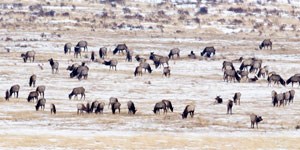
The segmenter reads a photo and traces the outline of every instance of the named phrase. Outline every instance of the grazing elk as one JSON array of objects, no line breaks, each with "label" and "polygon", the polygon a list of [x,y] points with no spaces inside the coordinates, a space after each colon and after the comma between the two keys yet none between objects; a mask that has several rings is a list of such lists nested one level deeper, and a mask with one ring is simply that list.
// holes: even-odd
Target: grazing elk
[{"label": "grazing elk", "polygon": [[102,59],[106,58],[104,57],[107,56],[107,48],[105,47],[101,47],[99,50],[99,57]]},{"label": "grazing elk", "polygon": [[80,104],[77,104],[77,115],[78,115],[80,111],[80,114],[83,114],[83,111],[86,111],[87,113],[88,110],[86,106],[82,103],[78,103]]},{"label": "grazing elk", "polygon": [[30,76],[29,83],[30,88],[31,86],[35,87],[36,79],[37,78],[35,74],[34,74]]},{"label": "grazing elk", "polygon": [[99,102],[96,108],[95,113],[97,114],[98,113],[103,114],[103,112],[105,104],[104,102]]},{"label": "grazing elk", "polygon": [[232,100],[228,100],[227,107],[227,114],[229,114],[229,112],[232,116],[232,112],[233,102]]},{"label": "grazing elk", "polygon": [[137,110],[136,109],[134,103],[132,101],[128,101],[127,103],[128,109],[128,114],[135,114]]},{"label": "grazing elk", "polygon": [[242,61],[242,62],[239,68],[240,70],[244,70],[245,68],[247,71],[249,66],[251,68],[252,64],[253,65],[255,58],[251,58],[245,59],[242,57],[241,56],[240,61]]},{"label": "grazing elk", "polygon": [[94,109],[97,109],[97,107],[99,103],[97,100],[95,101],[93,101],[90,108],[88,109],[90,109],[89,112],[93,113]]},{"label": "grazing elk", "polygon": [[9,99],[12,95],[13,93],[14,95],[14,97],[18,98],[20,87],[21,86],[17,84],[12,86],[11,87],[9,91]]},{"label": "grazing elk", "polygon": [[118,44],[117,46],[113,51],[113,55],[115,55],[118,51],[119,55],[121,50],[123,54],[124,49],[126,52],[128,49],[126,45],[127,44]]},{"label": "grazing elk", "polygon": [[41,108],[44,112],[46,101],[46,99],[44,98],[42,98],[38,100],[36,106],[35,107],[37,112],[41,106]]},{"label": "grazing elk", "polygon": [[132,58],[134,54],[132,50],[127,50],[126,53],[126,61],[131,62],[132,62]]},{"label": "grazing elk", "polygon": [[139,66],[141,66],[144,70],[145,72],[148,71],[148,73],[152,73],[152,69],[149,63],[145,62],[140,62]]},{"label": "grazing elk", "polygon": [[240,75],[241,79],[247,78],[245,79],[247,80],[250,78],[248,76],[249,72],[247,70],[245,71],[237,70],[237,73]]},{"label": "grazing elk", "polygon": [[236,92],[233,97],[233,100],[236,105],[240,105],[241,92],[240,94],[240,92]]},{"label": "grazing elk", "polygon": [[166,77],[170,77],[170,70],[171,72],[169,65],[168,67],[164,67],[163,71],[163,75]]},{"label": "grazing elk", "polygon": [[268,86],[271,86],[271,82],[275,82],[273,83],[276,84],[276,82],[279,87],[279,81],[281,85],[282,84],[284,87],[285,85],[285,81],[284,80],[280,75],[276,74],[272,74],[267,78],[268,82]]},{"label": "grazing elk", "polygon": [[159,113],[160,115],[160,109],[163,109],[165,114],[166,112],[167,114],[167,110],[166,105],[165,103],[161,101],[162,102],[157,102],[154,107],[153,111],[155,114]]},{"label": "grazing elk", "polygon": [[177,58],[181,57],[180,56],[180,49],[178,48],[173,48],[175,49],[171,49],[168,56],[170,60],[172,58],[173,60],[173,56],[176,55],[177,55]]},{"label": "grazing elk", "polygon": [[26,63],[29,58],[30,62],[34,62],[35,58],[35,51],[27,51],[26,53],[22,53],[21,56],[22,57],[24,62]]},{"label": "grazing elk", "polygon": [[143,68],[141,66],[137,66],[134,72],[134,76],[140,75],[141,77],[142,75]]},{"label": "grazing elk", "polygon": [[83,48],[84,48],[84,51],[88,51],[88,46],[87,48],[88,44],[87,41],[79,41],[76,46],[76,47]]},{"label": "grazing elk", "polygon": [[171,101],[167,100],[166,101],[165,99],[161,101],[164,102],[166,105],[166,107],[167,111],[169,108],[172,113],[173,111],[173,107]]},{"label": "grazing elk", "polygon": [[255,123],[258,130],[258,123],[262,121],[263,120],[261,116],[255,115],[257,114],[251,113],[253,114],[250,114],[251,128],[254,128],[254,125]]},{"label": "grazing elk", "polygon": [[262,64],[262,60],[260,59],[254,59],[252,64],[250,68],[250,73],[255,72],[256,74],[258,70],[259,72],[259,68],[260,69]]},{"label": "grazing elk", "polygon": [[52,69],[52,74],[54,74],[54,70],[57,71],[55,73],[58,73],[58,70],[59,64],[56,60],[55,62],[52,58],[48,60]]},{"label": "grazing elk", "polygon": [[70,55],[71,51],[72,45],[71,43],[66,43],[64,46],[64,52],[65,54],[69,53]]},{"label": "grazing elk", "polygon": [[118,102],[118,98],[114,97],[110,97],[109,100],[108,109],[109,107],[109,106],[113,104],[114,103]]},{"label": "grazing elk", "polygon": [[36,89],[36,93],[37,91],[39,95],[43,95],[43,99],[44,98],[44,94],[46,87],[43,85],[38,86]]},{"label": "grazing elk", "polygon": [[265,77],[268,73],[269,71],[268,66],[263,66],[265,67],[260,68],[258,74],[257,75],[260,79],[261,75],[264,79]]},{"label": "grazing elk", "polygon": [[115,114],[116,109],[118,109],[120,115],[120,108],[121,104],[118,102],[114,102],[116,103],[113,103],[111,108],[112,110],[112,114]]},{"label": "grazing elk", "polygon": [[50,104],[50,108],[51,114],[54,113],[52,114],[56,114],[56,108],[55,104],[51,103],[53,104]]},{"label": "grazing elk", "polygon": [[81,47],[75,46],[74,49],[74,58],[78,58],[78,54],[79,55],[81,59]]},{"label": "grazing elk", "polygon": [[104,61],[103,64],[109,66],[110,66],[110,70],[114,68],[115,68],[115,72],[116,71],[116,67],[118,63],[119,62],[115,59],[112,59],[108,61]]},{"label": "grazing elk", "polygon": [[300,74],[296,74],[294,75],[287,80],[286,83],[287,85],[291,83],[292,83],[292,88],[293,86],[293,84],[298,82],[300,87]]},{"label": "grazing elk", "polygon": [[189,113],[192,119],[193,118],[195,109],[195,105],[187,105],[184,110],[182,114],[180,115],[182,115],[182,119],[186,119]]},{"label": "grazing elk", "polygon": [[205,56],[210,58],[213,53],[214,56],[216,51],[214,47],[205,47],[203,51],[199,54],[201,54],[201,56]]},{"label": "grazing elk", "polygon": [[31,92],[30,92],[27,98],[27,101],[30,102],[32,100],[34,103],[34,99],[38,100],[38,92],[34,91],[33,91]]},{"label": "grazing elk", "polygon": [[270,47],[270,50],[272,50],[272,43],[270,39],[267,39],[263,40],[263,41],[259,46],[260,51],[262,48],[268,47],[266,48]]},{"label": "grazing elk", "polygon": [[71,99],[74,94],[77,99],[79,98],[76,96],[80,94],[81,96],[80,100],[81,100],[83,96],[85,101],[85,88],[81,87],[75,87],[77,88],[73,88],[72,92],[69,94],[69,98],[71,101]]}]

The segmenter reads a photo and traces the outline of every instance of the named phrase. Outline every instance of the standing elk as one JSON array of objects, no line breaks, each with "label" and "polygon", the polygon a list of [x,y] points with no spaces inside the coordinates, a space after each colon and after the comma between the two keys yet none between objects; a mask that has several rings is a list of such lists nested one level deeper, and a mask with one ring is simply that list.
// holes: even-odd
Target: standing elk
[{"label": "standing elk", "polygon": [[52,58],[48,60],[52,69],[52,74],[54,74],[54,69],[56,74],[57,72],[58,74],[58,70],[59,64],[56,60],[55,62]]},{"label": "standing elk", "polygon": [[114,97],[110,97],[109,100],[108,109],[110,106],[111,105],[115,103],[118,102],[118,98]]},{"label": "standing elk", "polygon": [[98,113],[103,114],[103,112],[105,104],[104,102],[99,102],[95,111],[96,115]]},{"label": "standing elk", "polygon": [[171,101],[167,100],[166,101],[165,99],[161,101],[164,102],[166,105],[166,107],[167,111],[169,108],[171,112],[173,112],[173,108],[174,109],[172,105]]},{"label": "standing elk", "polygon": [[236,92],[233,97],[233,100],[236,105],[240,105],[241,92],[240,94],[240,92]]},{"label": "standing elk", "polygon": [[170,77],[170,73],[171,71],[169,65],[168,67],[164,67],[163,71],[163,75],[166,77]]},{"label": "standing elk", "polygon": [[66,43],[64,46],[64,52],[65,54],[69,53],[70,55],[71,51],[72,45],[71,43]]},{"label": "standing elk", "polygon": [[263,120],[262,117],[252,113],[250,116],[251,126],[251,128],[254,128],[254,125],[255,123],[258,130],[258,123],[262,121]]},{"label": "standing elk", "polygon": [[87,113],[88,110],[86,106],[82,103],[78,103],[80,104],[77,104],[77,115],[78,115],[80,111],[80,114],[83,114],[83,111],[86,111]]},{"label": "standing elk", "polygon": [[[6,95],[5,99],[8,100],[9,100],[9,99],[12,95],[13,93],[14,95],[14,97],[18,98],[20,87],[21,86],[17,84],[12,86],[11,87],[9,91],[7,89],[6,94]],[[8,93],[8,97],[7,95]]]},{"label": "standing elk", "polygon": [[56,108],[55,104],[51,103],[53,104],[50,104],[50,108],[51,114],[54,113],[52,114],[56,114]]},{"label": "standing elk", "polygon": [[22,57],[24,62],[26,63],[29,58],[30,62],[34,62],[35,58],[35,51],[27,51],[26,53],[22,53],[21,56]]},{"label": "standing elk", "polygon": [[275,85],[276,84],[276,82],[279,87],[279,83],[283,85],[284,87],[285,85],[285,81],[284,80],[280,75],[276,74],[272,74],[267,78],[268,82],[268,86],[271,86],[271,84],[273,81]]},{"label": "standing elk", "polygon": [[39,95],[43,95],[43,99],[44,98],[44,94],[46,87],[43,85],[38,86],[36,89],[36,93],[37,91]]},{"label": "standing elk", "polygon": [[112,59],[108,61],[104,61],[103,64],[109,66],[110,66],[110,70],[114,68],[115,68],[115,72],[116,71],[116,67],[118,63],[119,62],[115,59]]},{"label": "standing elk", "polygon": [[159,113],[160,115],[160,109],[163,109],[165,114],[166,112],[167,114],[166,104],[165,103],[161,101],[162,102],[157,102],[154,107],[153,111],[155,114]]},{"label": "standing elk", "polygon": [[114,102],[116,103],[113,103],[111,108],[112,110],[112,114],[115,114],[116,109],[118,109],[120,115],[120,108],[121,104],[118,102]]},{"label": "standing elk", "polygon": [[107,48],[105,47],[101,47],[99,50],[99,57],[102,59],[106,58],[104,57],[107,56]]},{"label": "standing elk", "polygon": [[232,112],[233,102],[232,100],[228,100],[227,107],[227,114],[229,114],[229,112],[232,116]]},{"label": "standing elk", "polygon": [[173,56],[176,55],[177,55],[177,58],[181,57],[180,56],[180,49],[178,48],[173,48],[175,49],[171,49],[168,56],[170,60],[172,58],[173,60]]},{"label": "standing elk", "polygon": [[35,87],[36,79],[37,78],[35,74],[34,74],[30,76],[29,83],[30,88],[31,86]]},{"label": "standing elk", "polygon": [[34,103],[34,99],[38,100],[38,92],[34,91],[33,91],[31,92],[30,92],[27,98],[27,101],[30,102],[32,100]]},{"label": "standing elk", "polygon": [[88,51],[88,46],[87,48],[88,44],[87,41],[79,41],[76,46],[76,47],[83,48],[84,48],[84,51]]}]

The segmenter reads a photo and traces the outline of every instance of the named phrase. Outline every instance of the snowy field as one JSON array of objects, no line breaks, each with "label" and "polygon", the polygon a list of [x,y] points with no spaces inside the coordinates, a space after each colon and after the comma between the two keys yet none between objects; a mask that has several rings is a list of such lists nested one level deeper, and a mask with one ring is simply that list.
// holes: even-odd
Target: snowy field
[{"label": "snowy field", "polygon": [[[263,66],[268,65],[270,70],[278,73],[286,80],[293,75],[300,72],[299,60],[300,41],[296,33],[290,31],[284,32],[268,31],[261,36],[256,32],[250,32],[249,25],[241,26],[230,29],[226,28],[221,25],[209,24],[201,27],[195,35],[190,29],[197,29],[197,26],[186,26],[187,32],[173,35],[175,27],[166,28],[164,33],[153,31],[141,31],[102,29],[98,29],[94,32],[89,32],[89,28],[72,26],[67,30],[62,30],[68,27],[62,25],[61,29],[41,27],[36,31],[23,25],[22,29],[6,27],[0,30],[0,91],[2,95],[0,101],[0,149],[94,149],[261,149],[300,149],[299,139],[300,135],[296,127],[300,122],[300,91],[298,86],[268,86],[266,78],[260,78],[256,83],[249,83],[245,81],[228,83],[223,81],[222,63],[226,60],[255,57],[263,60]],[[126,62],[124,54],[113,55],[112,50],[120,43],[125,43],[135,53],[148,59],[150,52],[167,56],[171,48],[180,48],[181,57],[168,61],[171,69],[171,78],[162,77],[162,68],[155,68],[152,61],[148,60],[153,70],[152,74],[146,73],[136,78],[133,74],[134,70],[139,64],[134,58],[132,62]],[[46,85],[45,97],[47,101],[45,111],[36,111],[33,103],[26,100],[29,92],[36,89],[28,85],[29,77],[33,74],[37,75],[37,85]],[[283,107],[273,107],[271,101],[271,91],[284,92],[292,89],[296,91],[294,103]],[[105,46],[109,50],[107,59],[113,58],[118,60],[117,71],[109,70],[109,67],[97,62],[89,61],[92,50],[98,55],[99,48]],[[104,114],[89,114],[77,115],[77,104],[91,102],[96,100],[105,102]],[[84,61],[90,69],[88,79],[84,80],[71,79],[66,68],[70,65]],[[74,58],[73,53],[65,55],[62,50],[65,43],[70,42],[74,45],[81,40],[87,40],[89,51],[82,54],[82,58]],[[155,115],[152,111],[155,103],[167,98],[174,105],[174,111],[166,114]],[[233,105],[233,115],[226,115],[226,105],[228,100],[232,98],[235,92],[242,92],[241,105]],[[83,86],[86,90],[86,100],[67,99],[72,88]],[[4,100],[5,91],[15,84],[20,84],[19,98],[11,98],[9,102]],[[107,105],[111,96],[118,98],[121,105],[121,113],[113,115]],[[187,104],[192,104],[196,106],[194,118],[182,119],[180,115]],[[255,113],[262,116],[263,120],[257,129],[250,129],[250,113]],[[217,51],[215,56],[211,59],[199,57],[200,53],[207,46],[214,46]],[[33,49],[36,53],[36,62],[23,62],[20,54]],[[270,38],[273,42],[273,50],[258,50],[258,46],[264,38]],[[48,61],[51,57],[59,62],[59,73],[53,75]],[[138,111],[135,115],[127,115],[127,104],[129,100],[133,101]],[[219,95],[223,98],[224,104],[213,105],[214,98]],[[55,103],[57,110],[57,115],[50,115],[50,103]],[[193,49],[198,59],[189,59],[187,56]],[[68,21],[53,18],[50,22],[60,24]],[[92,9],[82,7],[82,11],[93,11],[96,7],[89,5]],[[234,62],[235,69],[240,66],[240,62]],[[52,6],[56,10],[65,10]],[[45,33],[46,37],[41,37],[41,33]],[[180,29],[186,28],[181,24]],[[70,24],[76,23],[70,20]],[[204,32],[214,31],[208,34]],[[253,77],[254,73],[248,76]],[[60,35],[52,34],[54,32]]]}]

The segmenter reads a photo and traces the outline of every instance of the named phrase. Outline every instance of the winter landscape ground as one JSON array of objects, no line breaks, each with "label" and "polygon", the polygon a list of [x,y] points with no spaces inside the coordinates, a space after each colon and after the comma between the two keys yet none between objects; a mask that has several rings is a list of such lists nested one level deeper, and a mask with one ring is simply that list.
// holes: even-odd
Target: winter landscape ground
[{"label": "winter landscape ground", "polygon": [[[263,60],[263,66],[268,65],[270,70],[279,73],[285,80],[299,72],[300,54],[299,24],[300,4],[295,0],[288,3],[284,1],[249,1],[236,3],[229,1],[217,2],[167,2],[160,3],[156,1],[118,1],[114,2],[73,0],[65,1],[44,1],[10,0],[0,3],[0,49],[0,91],[3,95],[0,101],[0,149],[194,149],[300,149],[300,134],[296,127],[300,125],[300,91],[298,86],[268,86],[266,78],[261,78],[253,84],[246,81],[228,83],[223,81],[222,62],[226,60],[235,60],[241,57],[247,58],[255,57]],[[112,55],[112,50],[120,43],[125,43],[135,53],[148,59],[150,52],[167,56],[170,49],[178,47],[181,51],[181,57],[170,61],[171,78],[162,77],[162,68],[155,68],[151,60],[147,60],[153,69],[152,74],[146,73],[136,78],[133,74],[135,67],[139,65],[138,61],[127,62],[123,54]],[[37,74],[37,85],[46,85],[45,97],[47,101],[45,111],[36,111],[33,103],[27,103],[28,92],[36,90],[28,85],[29,76]],[[91,51],[98,53],[99,48],[105,46],[109,51],[107,59],[112,58],[118,59],[117,71],[109,70],[108,66],[89,60]],[[296,91],[294,103],[283,107],[273,107],[271,101],[271,91],[284,92],[292,89]],[[104,115],[89,114],[77,115],[76,104],[91,102],[96,100],[105,102]],[[74,63],[80,63],[84,60],[90,69],[88,79],[84,80],[71,79],[66,68]],[[88,40],[88,52],[84,52],[82,58],[74,58],[73,53],[65,55],[62,50],[65,43],[70,42],[74,45],[81,40]],[[166,114],[155,115],[152,111],[155,103],[167,98],[173,102],[174,111]],[[233,97],[234,92],[242,92],[241,105],[233,105],[233,115],[226,115],[226,102]],[[86,90],[86,100],[69,100],[68,95],[74,87],[83,86]],[[117,97],[121,104],[121,114],[112,115],[111,110],[106,107],[111,96]],[[15,84],[21,85],[19,99],[11,97],[9,101],[4,100],[5,91]],[[194,118],[182,119],[180,114],[187,104],[194,104],[196,108]],[[258,129],[250,129],[250,113],[255,113],[264,117]],[[211,58],[201,58],[199,53],[207,46],[214,46],[218,52]],[[24,63],[20,54],[33,49],[36,53],[36,61]],[[269,38],[273,41],[273,50],[259,50],[258,46],[263,40]],[[130,99],[134,102],[138,110],[136,115],[127,115],[127,103]],[[47,60],[51,58],[59,62],[59,74],[53,74]],[[213,105],[214,99],[218,94],[225,100],[223,104]],[[50,103],[56,104],[58,114],[50,115]],[[199,58],[190,60],[187,56],[192,49]],[[208,11],[198,11],[202,7],[206,7]],[[237,69],[241,63],[237,61],[234,64]],[[250,77],[256,76],[250,73]]]}]

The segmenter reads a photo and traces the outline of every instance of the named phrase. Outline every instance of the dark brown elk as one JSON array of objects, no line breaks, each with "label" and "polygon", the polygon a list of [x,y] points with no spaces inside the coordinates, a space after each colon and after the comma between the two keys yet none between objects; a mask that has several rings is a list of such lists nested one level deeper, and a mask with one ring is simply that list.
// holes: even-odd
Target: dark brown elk
[{"label": "dark brown elk", "polygon": [[85,88],[81,87],[75,87],[77,88],[73,88],[72,92],[69,94],[69,98],[71,101],[72,96],[74,96],[78,99],[77,95],[81,94],[79,95],[81,95],[80,101],[81,100],[83,96],[85,101]]},{"label": "dark brown elk", "polygon": [[221,104],[223,101],[223,99],[219,96],[218,95],[215,99],[214,105],[215,104]]},{"label": "dark brown elk", "polygon": [[6,90],[5,95],[5,100],[8,101],[9,101],[10,95],[9,97],[9,92],[10,91]]},{"label": "dark brown elk", "polygon": [[87,48],[88,44],[87,41],[79,41],[76,46],[76,47],[83,48],[84,48],[84,51],[88,51],[88,46]]},{"label": "dark brown elk", "polygon": [[126,52],[128,50],[128,46],[127,48],[126,44],[118,44],[117,47],[113,50],[113,54],[114,56],[117,52],[118,53],[120,54],[121,50],[123,54],[124,49]]},{"label": "dark brown elk", "polygon": [[51,114],[54,113],[52,114],[56,114],[56,108],[55,104],[51,103],[53,104],[50,104],[50,108]]},{"label": "dark brown elk", "polygon": [[189,55],[188,53],[188,58],[192,59],[196,59],[197,57],[193,51],[191,51]]},{"label": "dark brown elk", "polygon": [[212,54],[215,55],[216,51],[214,47],[205,47],[203,51],[199,54],[201,54],[201,56],[211,57]]},{"label": "dark brown elk", "polygon": [[178,48],[173,48],[175,49],[171,49],[168,56],[170,60],[172,58],[173,60],[173,56],[176,55],[177,55],[177,58],[181,57],[180,56],[180,49]]},{"label": "dark brown elk", "polygon": [[35,58],[35,51],[27,51],[26,53],[22,53],[21,56],[22,57],[24,62],[26,63],[29,58],[30,62],[34,62]]},{"label": "dark brown elk", "polygon": [[115,114],[115,111],[118,109],[120,115],[120,108],[121,104],[118,102],[114,102],[116,103],[113,103],[111,108],[112,110],[112,114]]},{"label": "dark brown elk", "polygon": [[135,114],[137,110],[136,109],[134,103],[132,101],[128,101],[127,104],[128,110],[128,114]]},{"label": "dark brown elk", "polygon": [[41,108],[44,112],[46,101],[46,99],[44,98],[42,98],[38,100],[36,106],[35,107],[37,112],[41,106]]},{"label": "dark brown elk", "polygon": [[261,49],[266,47],[267,49],[269,46],[271,51],[272,49],[272,43],[270,39],[267,39],[263,40],[263,41],[259,46],[260,51]]},{"label": "dark brown elk", "polygon": [[195,109],[195,105],[187,105],[184,110],[182,114],[180,115],[182,115],[182,119],[186,119],[189,113],[192,119],[193,118]]},{"label": "dark brown elk", "polygon": [[71,43],[66,43],[64,46],[64,52],[65,54],[69,53],[70,55],[71,51],[72,45]]},{"label": "dark brown elk", "polygon": [[165,99],[161,101],[164,102],[166,105],[166,107],[167,111],[169,108],[171,112],[173,112],[173,108],[174,109],[172,105],[171,101],[167,100],[166,101]]},{"label": "dark brown elk", "polygon": [[30,102],[32,100],[34,103],[34,99],[38,100],[38,93],[35,91],[31,91],[33,92],[30,92],[27,98],[27,101]]},{"label": "dark brown elk", "polygon": [[240,105],[241,92],[240,94],[240,92],[236,92],[233,97],[233,100],[236,105]]},{"label": "dark brown elk", "polygon": [[44,99],[44,94],[46,87],[43,85],[41,85],[36,88],[36,92],[38,92],[38,94],[43,96]]},{"label": "dark brown elk", "polygon": [[254,128],[254,125],[255,123],[258,130],[258,123],[262,121],[263,121],[262,117],[252,113],[253,114],[250,114],[251,128]]},{"label": "dark brown elk", "polygon": [[81,59],[81,47],[75,46],[74,49],[74,58],[78,58],[78,54],[79,55]]},{"label": "dark brown elk", "polygon": [[30,88],[31,86],[35,87],[36,79],[37,78],[35,74],[34,74],[30,76],[29,83]]},{"label": "dark brown elk", "polygon": [[227,107],[227,114],[230,114],[228,113],[232,114],[233,101],[232,100],[228,100]]},{"label": "dark brown elk", "polygon": [[291,90],[289,91],[290,95],[289,102],[289,105],[291,101],[293,104],[293,100],[295,95],[295,90]]},{"label": "dark brown elk", "polygon": [[91,61],[95,61],[95,52],[93,50],[91,53]]},{"label": "dark brown elk", "polygon": [[287,85],[291,83],[292,83],[292,88],[293,86],[293,84],[298,82],[300,87],[300,74],[296,74],[294,75],[287,80],[286,83]]},{"label": "dark brown elk", "polygon": [[146,62],[147,59],[140,56],[141,55],[136,55],[135,58],[138,62],[143,63],[141,62]]},{"label": "dark brown elk", "polygon": [[160,115],[160,109],[163,109],[164,113],[167,113],[166,104],[165,103],[161,101],[162,102],[157,102],[154,107],[153,111],[155,114],[159,113]]},{"label": "dark brown elk", "polygon": [[99,50],[99,57],[102,59],[106,58],[104,57],[107,56],[107,48],[105,47],[101,47]]},{"label": "dark brown elk", "polygon": [[170,73],[171,71],[169,65],[168,67],[164,67],[163,71],[163,75],[166,77],[170,77]]}]

